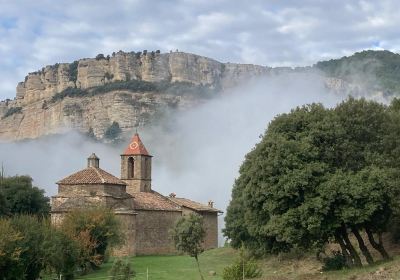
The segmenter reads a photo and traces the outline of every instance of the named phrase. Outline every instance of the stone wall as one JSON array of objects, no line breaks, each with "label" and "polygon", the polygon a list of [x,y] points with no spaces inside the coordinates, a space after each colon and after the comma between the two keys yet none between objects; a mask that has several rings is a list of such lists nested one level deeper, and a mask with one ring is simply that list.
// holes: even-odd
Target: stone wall
[{"label": "stone wall", "polygon": [[108,196],[121,197],[126,195],[126,187],[122,185],[106,185],[100,184],[78,185],[64,185],[60,184],[58,187],[58,195],[61,196],[71,197],[82,196]]},{"label": "stone wall", "polygon": [[204,247],[206,250],[209,249],[217,248],[218,246],[218,217],[217,212],[200,212],[199,214],[203,216],[204,220],[204,226],[206,231],[206,235],[204,243]]},{"label": "stone wall", "polygon": [[181,212],[176,211],[161,211],[137,210],[136,225],[137,229],[136,238],[136,255],[159,255],[176,253],[170,231],[174,226],[176,222],[181,216]]},{"label": "stone wall", "polygon": [[204,249],[206,250],[216,248],[218,247],[218,213],[216,212],[198,212],[193,210],[186,207],[182,207],[182,215],[186,216],[187,215],[194,213],[198,214],[202,216],[204,221],[204,226],[206,233],[205,239],[204,242]]},{"label": "stone wall", "polygon": [[115,248],[112,252],[112,256],[135,256],[136,254],[136,214],[132,212],[126,211],[120,211],[116,210],[115,213],[121,224],[122,231],[124,236],[124,242],[122,246]]}]

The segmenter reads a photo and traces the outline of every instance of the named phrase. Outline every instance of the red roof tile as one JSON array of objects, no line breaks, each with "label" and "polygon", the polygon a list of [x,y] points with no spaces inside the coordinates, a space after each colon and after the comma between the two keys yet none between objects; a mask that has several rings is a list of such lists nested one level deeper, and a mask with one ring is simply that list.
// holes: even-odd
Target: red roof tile
[{"label": "red roof tile", "polygon": [[144,155],[149,156],[149,154],[137,133],[135,133],[135,134],[131,140],[129,145],[128,146],[125,150],[123,154],[124,155]]},{"label": "red roof tile", "polygon": [[69,185],[88,184],[101,184],[122,185],[126,185],[126,183],[116,177],[105,171],[99,168],[93,167],[89,167],[73,174],[57,182],[57,184]]},{"label": "red roof tile", "polygon": [[181,211],[181,210],[180,206],[167,198],[158,193],[154,191],[150,192],[140,192],[132,194],[134,198],[134,206],[135,210],[153,210],[174,211]]},{"label": "red roof tile", "polygon": [[184,198],[172,197],[168,197],[170,200],[181,206],[192,209],[196,211],[216,212],[223,213],[223,212],[215,208],[202,204],[198,202],[193,201],[189,199]]}]

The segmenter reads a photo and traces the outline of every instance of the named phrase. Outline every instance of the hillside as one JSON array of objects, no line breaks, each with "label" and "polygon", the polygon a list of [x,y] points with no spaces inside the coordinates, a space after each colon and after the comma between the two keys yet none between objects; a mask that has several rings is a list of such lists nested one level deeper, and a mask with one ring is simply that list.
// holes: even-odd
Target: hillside
[{"label": "hillside", "polygon": [[389,51],[375,51],[370,50],[366,51],[358,52],[350,56],[316,63],[314,67],[322,71],[329,77],[333,77],[341,79],[349,83],[362,85],[363,88],[369,89],[369,91],[382,91],[386,96],[395,95],[399,95],[400,91],[400,55]]},{"label": "hillside", "polygon": [[28,74],[23,82],[18,83],[16,90],[16,99],[0,101],[0,140],[17,140],[40,137],[44,135],[64,132],[71,128],[101,140],[114,123],[123,132],[131,131],[134,127],[148,125],[162,118],[164,114],[172,111],[187,110],[255,77],[269,77],[284,73],[319,73],[329,90],[347,94],[384,95],[397,95],[400,90],[400,55],[389,52],[366,51],[349,57],[317,63],[314,67],[285,68],[281,67],[275,68],[246,64],[222,63],[209,58],[187,53],[180,52],[160,53],[159,51],[125,52],[120,51],[109,56],[100,54],[93,58],[86,58],[70,63],[60,63],[45,67],[38,71]]},{"label": "hillside", "polygon": [[[308,280],[367,280],[390,279],[399,279],[400,275],[400,259],[396,258],[386,263],[380,263],[367,267],[356,269],[325,272],[320,272],[321,264],[312,257],[297,258],[294,256],[271,256],[258,261],[263,271],[263,276],[259,279],[254,280],[293,280],[297,279]],[[136,279],[146,279],[147,269],[149,274],[149,279],[172,280],[179,280],[200,279],[194,259],[188,256],[146,256],[132,257],[130,261],[137,274]],[[202,253],[199,259],[204,278],[208,280],[222,280],[222,273],[224,268],[232,263],[238,256],[237,252],[229,248],[219,248]],[[111,261],[102,266],[100,270],[88,274],[80,277],[77,279],[106,279],[109,275],[109,271],[112,265]],[[208,272],[215,271],[217,275],[211,276]]]}]

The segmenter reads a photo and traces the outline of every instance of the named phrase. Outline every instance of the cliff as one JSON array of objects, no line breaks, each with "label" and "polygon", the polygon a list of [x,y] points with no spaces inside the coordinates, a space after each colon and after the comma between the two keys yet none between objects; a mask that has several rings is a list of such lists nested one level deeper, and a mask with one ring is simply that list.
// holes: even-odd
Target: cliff
[{"label": "cliff", "polygon": [[[162,53],[158,52],[124,52],[120,51],[109,56],[99,55],[95,58],[87,58],[69,63],[61,63],[44,67],[39,71],[28,74],[23,82],[17,83],[15,100],[0,101],[0,140],[16,140],[28,138],[36,138],[46,134],[59,133],[69,129],[76,129],[84,133],[89,133],[99,139],[103,138],[107,130],[113,123],[117,123],[122,132],[131,130],[137,126],[147,125],[161,116],[165,111],[187,109],[209,98],[252,78],[262,76],[275,75],[283,72],[306,71],[310,69],[273,68],[256,65],[228,63],[222,63],[212,59],[192,54],[179,52]],[[337,91],[343,91],[349,86],[341,79],[331,77],[326,79],[326,86]]]},{"label": "cliff", "polygon": [[[97,138],[103,138],[106,131],[115,121],[123,132],[130,130],[136,126],[144,125],[159,117],[164,111],[185,109],[204,101],[204,89],[216,95],[220,91],[233,86],[249,78],[267,73],[270,68],[254,65],[226,64],[201,56],[180,52],[163,53],[157,52],[118,52],[106,57],[100,54],[95,58],[86,58],[70,63],[61,63],[44,67],[39,71],[28,74],[23,82],[18,83],[16,90],[16,99],[0,102],[0,140],[16,140],[28,138],[36,138],[46,134],[59,133],[69,129],[77,129],[82,132],[91,132]],[[141,83],[133,88],[129,87],[132,80]],[[99,90],[102,94],[89,94]],[[118,84],[119,88],[113,89]]]}]

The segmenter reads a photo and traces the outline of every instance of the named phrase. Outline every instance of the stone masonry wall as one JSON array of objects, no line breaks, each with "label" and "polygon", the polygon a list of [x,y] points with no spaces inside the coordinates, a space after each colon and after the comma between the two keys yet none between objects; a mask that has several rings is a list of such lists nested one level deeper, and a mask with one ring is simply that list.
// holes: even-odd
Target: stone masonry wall
[{"label": "stone masonry wall", "polygon": [[136,245],[135,241],[136,237],[136,215],[132,213],[128,213],[120,212],[116,211],[116,217],[119,219],[124,237],[124,242],[122,246],[116,248],[112,251],[112,255],[120,257],[123,256],[136,256]]},{"label": "stone masonry wall", "polygon": [[176,253],[170,231],[174,226],[176,222],[181,216],[181,212],[176,211],[151,211],[137,210],[138,213],[136,217],[136,226],[137,230],[136,235],[136,255],[159,255]]}]

